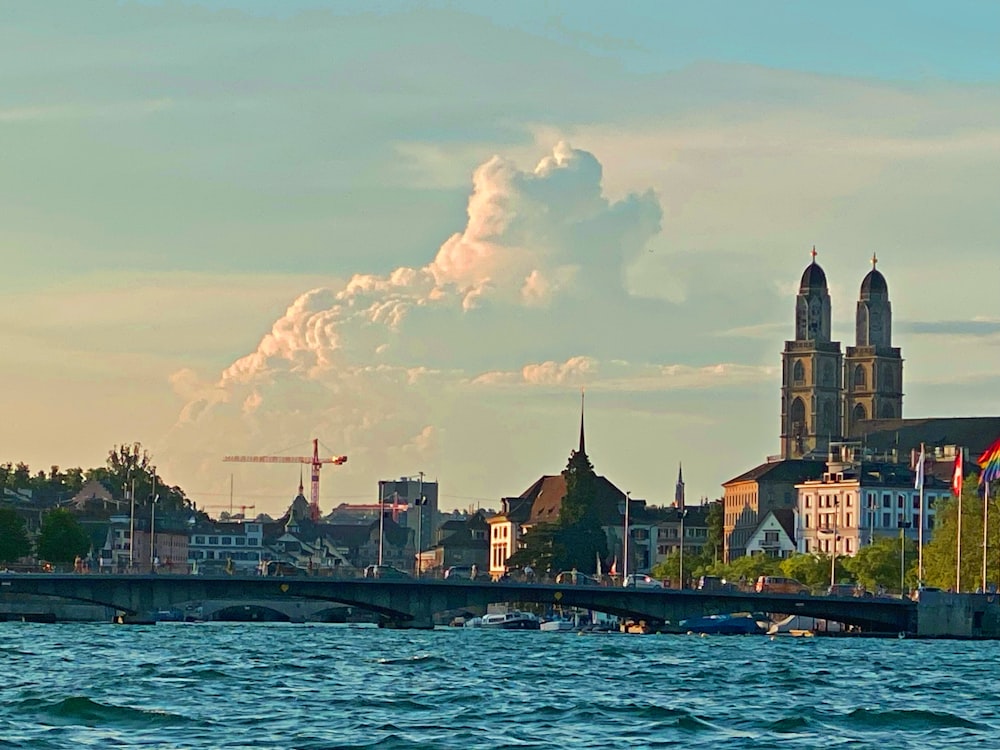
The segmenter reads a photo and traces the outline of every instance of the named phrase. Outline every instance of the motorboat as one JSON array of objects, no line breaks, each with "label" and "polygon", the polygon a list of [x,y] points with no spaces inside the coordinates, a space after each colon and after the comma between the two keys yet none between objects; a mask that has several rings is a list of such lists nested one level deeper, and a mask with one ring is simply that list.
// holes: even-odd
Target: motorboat
[{"label": "motorboat", "polygon": [[576,631],[581,627],[572,619],[561,617],[555,617],[541,622],[539,629],[543,631],[553,632]]},{"label": "motorboat", "polygon": [[503,613],[487,614],[482,617],[481,627],[489,629],[524,630],[539,630],[541,623],[539,618],[531,613],[514,610]]},{"label": "motorboat", "polygon": [[736,635],[745,634],[766,634],[768,628],[749,613],[736,613],[732,614],[718,614],[683,620],[678,623],[682,631],[691,633],[704,634]]}]

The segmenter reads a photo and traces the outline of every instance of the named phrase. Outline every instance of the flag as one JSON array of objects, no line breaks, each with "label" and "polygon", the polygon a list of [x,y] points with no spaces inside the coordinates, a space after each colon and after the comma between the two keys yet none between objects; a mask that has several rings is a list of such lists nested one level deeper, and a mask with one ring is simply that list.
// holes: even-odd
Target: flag
[{"label": "flag", "polygon": [[993,481],[1000,478],[1000,439],[998,439],[981,455],[977,463],[982,469],[979,482],[981,483]]},{"label": "flag", "polygon": [[599,553],[595,551],[596,563],[596,570],[597,576],[599,579],[603,576],[602,569],[602,564]]},{"label": "flag", "polygon": [[609,570],[609,574],[613,576],[617,574],[617,557],[615,557]]},{"label": "flag", "polygon": [[923,444],[921,444],[921,449],[916,466],[915,489],[919,490],[923,489],[924,483],[925,459],[925,453]]},{"label": "flag", "polygon": [[959,447],[955,460],[952,482],[952,491],[955,497],[961,497],[964,478],[963,475],[963,451]]}]

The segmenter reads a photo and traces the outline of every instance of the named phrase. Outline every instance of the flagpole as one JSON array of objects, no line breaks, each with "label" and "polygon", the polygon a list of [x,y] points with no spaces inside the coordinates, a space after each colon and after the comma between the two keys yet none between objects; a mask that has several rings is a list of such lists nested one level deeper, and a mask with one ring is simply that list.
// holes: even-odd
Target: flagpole
[{"label": "flagpole", "polygon": [[983,526],[983,549],[982,572],[982,593],[987,593],[987,562],[988,540],[988,505],[989,483],[987,480],[984,484]]},{"label": "flagpole", "polygon": [[920,456],[918,460],[918,470],[917,477],[919,493],[918,541],[918,587],[922,586],[924,580],[923,557],[923,534],[925,511],[924,505],[925,451],[924,443],[921,443],[921,449]]},{"label": "flagpole", "polygon": [[958,454],[956,458],[956,469],[953,473],[953,491],[957,489],[957,497],[958,501],[957,508],[958,512],[957,525],[956,566],[956,593],[961,593],[961,568],[962,546],[962,472],[964,468],[963,462],[962,448],[958,447]]}]

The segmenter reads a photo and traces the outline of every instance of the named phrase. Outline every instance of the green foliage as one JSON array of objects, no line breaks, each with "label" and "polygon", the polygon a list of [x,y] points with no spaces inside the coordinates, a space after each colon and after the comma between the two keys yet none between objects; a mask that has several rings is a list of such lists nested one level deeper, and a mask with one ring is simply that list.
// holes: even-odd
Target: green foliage
[{"label": "green foliage", "polygon": [[[959,503],[957,497],[939,501],[935,509],[935,527],[932,541],[924,547],[924,576],[926,584],[946,589],[956,587],[958,548],[958,515]],[[982,585],[983,539],[983,495],[976,476],[972,475],[965,479],[961,501],[961,590],[971,592]],[[994,553],[988,561],[988,578],[995,582],[1000,574],[1000,507],[997,503],[998,487],[994,484],[990,489],[988,549]]]},{"label": "green foliage", "polygon": [[13,562],[31,553],[31,544],[25,526],[25,521],[11,508],[0,508],[0,562]]},{"label": "green foliage", "polygon": [[37,544],[37,554],[39,558],[56,563],[64,563],[73,562],[76,556],[85,556],[90,550],[90,539],[82,527],[71,513],[64,509],[56,509],[43,516]]},{"label": "green foliage", "polygon": [[563,552],[557,541],[558,525],[550,523],[540,523],[531,528],[523,537],[523,546],[514,553],[507,561],[508,566],[519,569],[529,564],[538,572],[550,571],[556,574],[562,569],[556,567],[563,556]]},{"label": "green foliage", "polygon": [[853,557],[844,558],[844,567],[854,578],[857,583],[862,584],[871,591],[881,586],[888,590],[899,591],[901,571],[905,571],[904,576],[904,588],[908,589],[917,586],[916,571],[917,551],[915,543],[908,539],[903,540],[902,550],[899,536],[878,537],[871,545],[862,546]]},{"label": "green foliage", "polygon": [[831,583],[831,564],[834,564],[833,577],[834,582],[839,583],[851,582],[847,569],[847,558],[839,555],[834,561],[830,555],[819,553],[794,554],[780,562],[780,567],[785,576],[795,579],[805,584],[814,590],[823,589]]},{"label": "green foliage", "polygon": [[[669,580],[675,584],[680,579],[680,557],[679,550],[674,550],[653,567],[649,574],[653,577],[662,580]],[[685,558],[685,578],[690,579],[691,573],[688,567],[688,560]]]},{"label": "green foliage", "polygon": [[562,499],[558,521],[554,524],[538,524],[525,534],[522,547],[508,559],[507,564],[512,567],[521,567],[529,564],[539,571],[550,570],[553,574],[574,568],[583,573],[596,574],[598,560],[604,560],[608,557],[607,537],[602,527],[597,505],[597,477],[585,451],[573,451],[563,473],[566,483],[566,494]]}]

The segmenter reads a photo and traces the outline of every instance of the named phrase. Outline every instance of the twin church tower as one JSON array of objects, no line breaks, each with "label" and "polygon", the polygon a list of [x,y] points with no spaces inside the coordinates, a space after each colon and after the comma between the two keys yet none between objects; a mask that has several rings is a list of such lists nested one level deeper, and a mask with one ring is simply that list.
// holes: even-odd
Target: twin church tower
[{"label": "twin church tower", "polygon": [[808,457],[826,458],[830,444],[852,437],[861,421],[872,419],[900,419],[902,415],[902,361],[900,349],[891,345],[891,308],[886,280],[876,267],[877,257],[872,257],[872,269],[863,280],[857,305],[855,343],[842,354],[840,342],[831,340],[831,305],[825,273],[817,263],[815,247],[812,260],[803,273],[796,301],[795,339],[786,342],[782,357],[781,420],[781,459],[794,459]]}]

